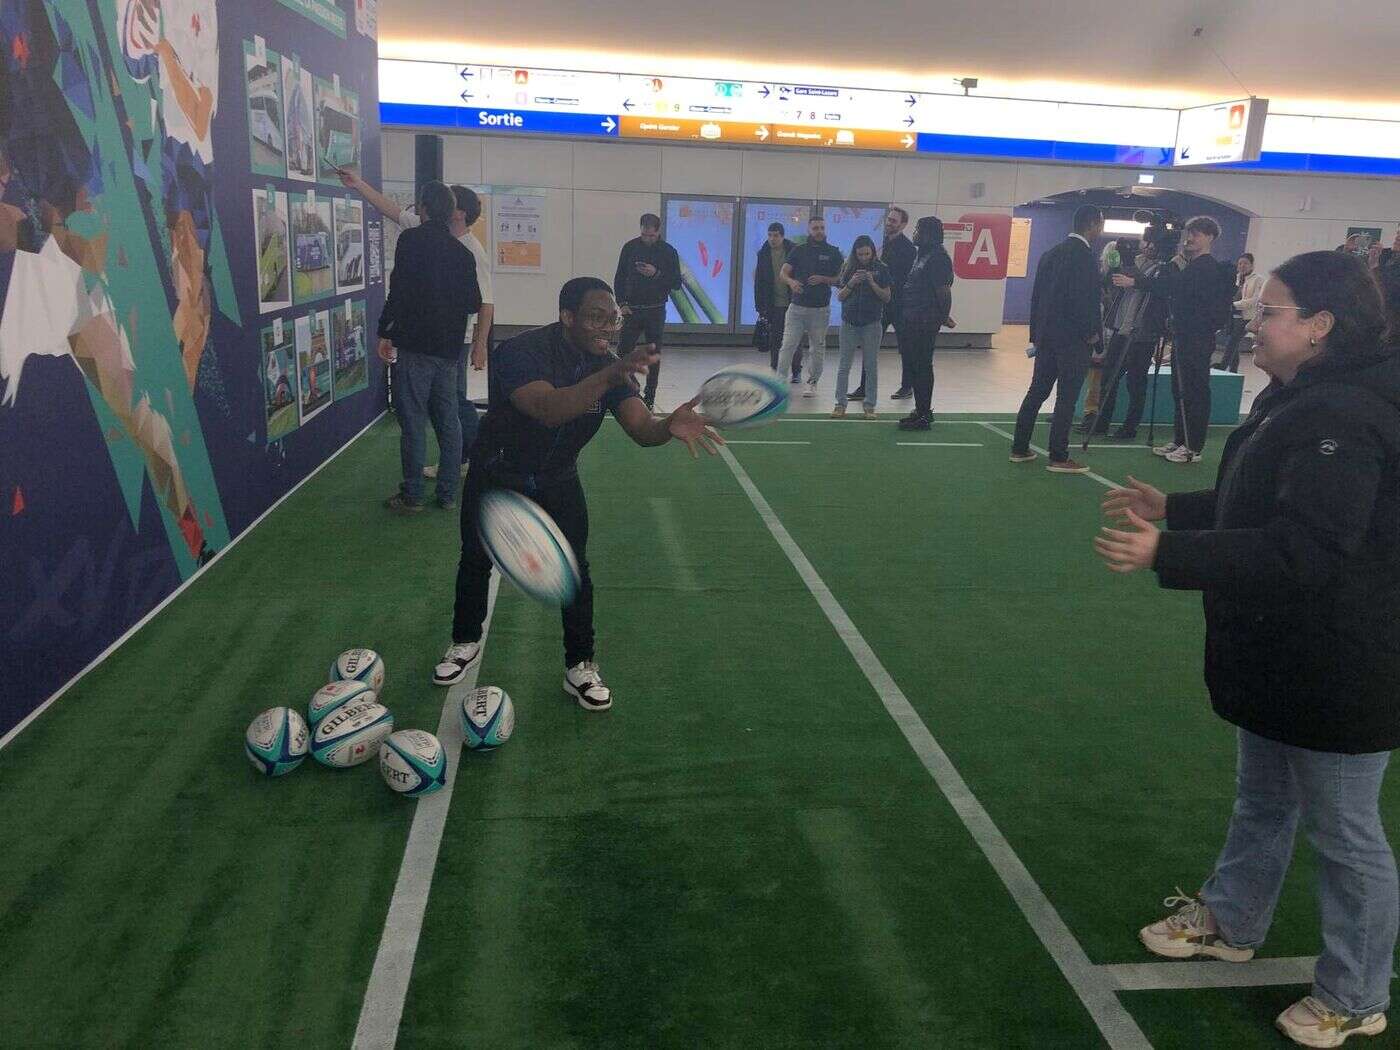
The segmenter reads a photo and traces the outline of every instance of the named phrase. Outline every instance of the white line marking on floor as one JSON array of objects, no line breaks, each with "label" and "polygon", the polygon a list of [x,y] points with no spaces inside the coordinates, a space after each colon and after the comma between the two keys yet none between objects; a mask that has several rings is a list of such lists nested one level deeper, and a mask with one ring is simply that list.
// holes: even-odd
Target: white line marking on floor
[{"label": "white line marking on floor", "polygon": [[965,443],[943,442],[896,442],[897,446],[902,447],[955,447],[960,448],[979,447],[985,447],[984,443]]},{"label": "white line marking on floor", "polygon": [[726,440],[726,445],[810,445],[811,441],[792,440],[794,441],[780,440]]},{"label": "white line marking on floor", "polygon": [[892,719],[991,864],[1026,919],[1092,1017],[1110,1047],[1116,1050],[1150,1050],[1150,1043],[1118,999],[1112,984],[1091,962],[1053,906],[886,669],[732,453],[720,449],[725,462],[866,677]]},{"label": "white line marking on floor", "polygon": [[651,497],[650,502],[657,521],[662,540],[670,556],[681,591],[694,593],[700,590],[699,583],[685,556],[685,547],[681,539],[679,525],[672,500],[660,497]]},{"label": "white line marking on floor", "polygon": [[399,872],[353,1040],[352,1050],[394,1050],[449,807],[455,786],[463,739],[457,708],[463,694],[475,688],[499,588],[499,573],[492,573],[486,618],[483,627],[481,658],[463,681],[449,688],[436,733],[446,752],[448,765],[446,786],[436,793],[418,800]]},{"label": "white line marking on floor", "polygon": [[86,666],[79,671],[43,702],[0,738],[0,751],[4,748],[88,674],[103,662],[189,588],[280,506],[372,428],[388,411],[380,413],[299,482],[280,497],[237,535],[208,562],[199,568],[187,579],[111,643]]},{"label": "white line marking on floor", "polygon": [[1232,963],[1216,960],[1104,965],[1097,967],[1118,990],[1127,991],[1246,987],[1312,983],[1317,958],[1313,956],[1253,960],[1243,963]]},{"label": "white line marking on floor", "polygon": [[[1122,486],[1097,473],[1090,471],[1083,475],[1092,479],[1110,489],[1116,489]],[[1014,435],[992,424],[983,422],[979,424],[986,429],[998,434],[1009,440],[1014,442]],[[1032,443],[1029,448],[1039,454],[1048,458],[1049,454],[1047,450]]]}]

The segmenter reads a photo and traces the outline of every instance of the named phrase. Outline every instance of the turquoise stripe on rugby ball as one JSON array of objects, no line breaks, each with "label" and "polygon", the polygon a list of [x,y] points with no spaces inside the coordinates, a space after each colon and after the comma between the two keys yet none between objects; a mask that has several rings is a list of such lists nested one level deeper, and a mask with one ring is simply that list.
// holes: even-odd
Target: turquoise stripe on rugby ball
[{"label": "turquoise stripe on rugby ball", "polygon": [[343,768],[358,765],[376,756],[380,742],[393,731],[393,715],[380,704],[367,702],[347,705],[331,713],[321,721],[312,736],[312,756],[324,765]]},{"label": "turquoise stripe on rugby ball", "polygon": [[287,707],[277,707],[260,713],[249,726],[245,734],[245,754],[255,769],[266,776],[275,777],[284,775],[296,769],[306,757],[308,750],[309,729],[299,713]]},{"label": "turquoise stripe on rugby ball", "polygon": [[422,797],[436,792],[445,786],[447,775],[447,758],[445,750],[435,736],[420,730],[403,730],[389,736],[381,745],[380,756],[381,774],[391,789],[407,797]]}]

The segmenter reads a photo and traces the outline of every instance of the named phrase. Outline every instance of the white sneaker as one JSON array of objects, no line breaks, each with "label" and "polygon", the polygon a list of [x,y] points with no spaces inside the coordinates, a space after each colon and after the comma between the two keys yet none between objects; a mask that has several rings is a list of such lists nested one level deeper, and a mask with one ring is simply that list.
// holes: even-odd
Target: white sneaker
[{"label": "white sneaker", "polygon": [[1276,1026],[1295,1043],[1311,1047],[1340,1047],[1350,1035],[1376,1035],[1387,1029],[1386,1015],[1380,1012],[1362,1016],[1348,1016],[1337,1014],[1316,998],[1310,995],[1298,1001],[1278,1016]]},{"label": "white sneaker", "polygon": [[1195,452],[1184,446],[1178,446],[1163,457],[1169,462],[1179,464],[1187,464],[1200,462],[1203,457],[1201,453]]},{"label": "white sneaker", "polygon": [[438,474],[438,465],[434,464],[429,465],[425,465],[422,471],[422,475],[426,478],[436,478]]},{"label": "white sneaker", "polygon": [[1167,958],[1182,959],[1201,955],[1233,962],[1245,962],[1254,956],[1254,949],[1229,946],[1220,936],[1216,923],[1204,901],[1184,894],[1178,886],[1176,894],[1165,899],[1163,904],[1168,908],[1180,906],[1176,913],[1140,930],[1140,941],[1153,953]]},{"label": "white sneaker", "polygon": [[1176,450],[1180,447],[1174,441],[1163,445],[1153,447],[1151,451],[1155,455],[1161,457],[1165,457]]},{"label": "white sneaker", "polygon": [[816,396],[816,384],[810,381],[806,384],[806,388],[804,391],[803,396],[807,398],[812,398]]},{"label": "white sneaker", "polygon": [[463,680],[469,669],[479,661],[481,653],[480,642],[455,643],[449,646],[441,662],[436,665],[433,678],[434,684],[441,686],[450,686]]},{"label": "white sneaker", "polygon": [[581,707],[588,711],[605,711],[612,706],[611,690],[604,685],[597,663],[592,661],[583,661],[567,669],[564,680],[564,690],[576,700]]}]

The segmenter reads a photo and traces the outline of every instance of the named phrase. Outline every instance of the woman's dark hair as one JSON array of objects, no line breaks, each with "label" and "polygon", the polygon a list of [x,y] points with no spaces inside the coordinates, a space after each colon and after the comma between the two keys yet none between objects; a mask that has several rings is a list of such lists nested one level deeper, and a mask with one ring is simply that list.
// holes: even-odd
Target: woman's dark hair
[{"label": "woman's dark hair", "polygon": [[577,314],[586,295],[592,291],[600,290],[612,295],[612,288],[604,281],[595,277],[577,277],[569,280],[562,286],[559,296],[559,308]]},{"label": "woman's dark hair", "polygon": [[920,249],[926,251],[943,243],[945,232],[942,221],[937,216],[923,216],[916,223],[914,239],[916,243],[923,241]]},{"label": "woman's dark hair", "polygon": [[429,221],[449,222],[456,207],[456,200],[451,190],[443,182],[433,181],[423,186],[420,199],[423,214]]},{"label": "woman's dark hair", "polygon": [[1351,354],[1373,353],[1381,346],[1387,327],[1387,315],[1377,283],[1360,259],[1352,255],[1326,251],[1315,251],[1294,256],[1272,272],[1272,276],[1286,286],[1300,309],[1299,316],[1305,319],[1325,310],[1334,316],[1334,326],[1327,339],[1328,352]]},{"label": "woman's dark hair", "polygon": [[854,271],[857,264],[857,253],[860,248],[869,247],[872,252],[872,262],[878,261],[878,251],[872,237],[862,234],[857,237],[852,244],[849,255],[844,265],[839,279],[843,284]]}]

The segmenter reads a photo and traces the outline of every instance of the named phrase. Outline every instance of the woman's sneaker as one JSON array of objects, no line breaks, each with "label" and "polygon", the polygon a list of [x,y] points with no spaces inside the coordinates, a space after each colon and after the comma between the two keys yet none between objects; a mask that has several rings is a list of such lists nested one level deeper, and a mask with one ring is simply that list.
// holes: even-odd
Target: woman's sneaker
[{"label": "woman's sneaker", "polygon": [[1168,958],[1179,959],[1206,956],[1232,962],[1245,962],[1253,957],[1255,949],[1230,947],[1221,937],[1214,919],[1205,903],[1198,898],[1187,896],[1178,888],[1176,894],[1165,899],[1163,904],[1169,908],[1179,906],[1179,910],[1172,915],[1142,929],[1139,935],[1143,944],[1153,953]]},{"label": "woman's sneaker", "polygon": [[1155,455],[1161,457],[1166,457],[1177,450],[1181,447],[1174,442],[1170,442],[1163,445],[1153,447],[1151,451]]},{"label": "woman's sneaker", "polygon": [[1340,1047],[1350,1035],[1378,1035],[1387,1028],[1386,1014],[1379,1012],[1362,1016],[1349,1016],[1335,1013],[1319,1000],[1310,995],[1298,1001],[1278,1016],[1276,1026],[1295,1043],[1311,1047]]},{"label": "woman's sneaker", "polygon": [[1203,457],[1201,453],[1193,451],[1183,446],[1180,446],[1168,453],[1164,457],[1168,462],[1180,464],[1188,464],[1200,462]]},{"label": "woman's sneaker", "polygon": [[611,692],[604,684],[597,664],[592,661],[584,661],[566,669],[564,684],[564,690],[575,699],[582,708],[589,711],[605,711],[612,706]]},{"label": "woman's sneaker", "polygon": [[481,653],[480,642],[455,643],[448,648],[441,662],[436,665],[433,678],[435,685],[450,686],[462,681],[469,669],[479,661]]}]

